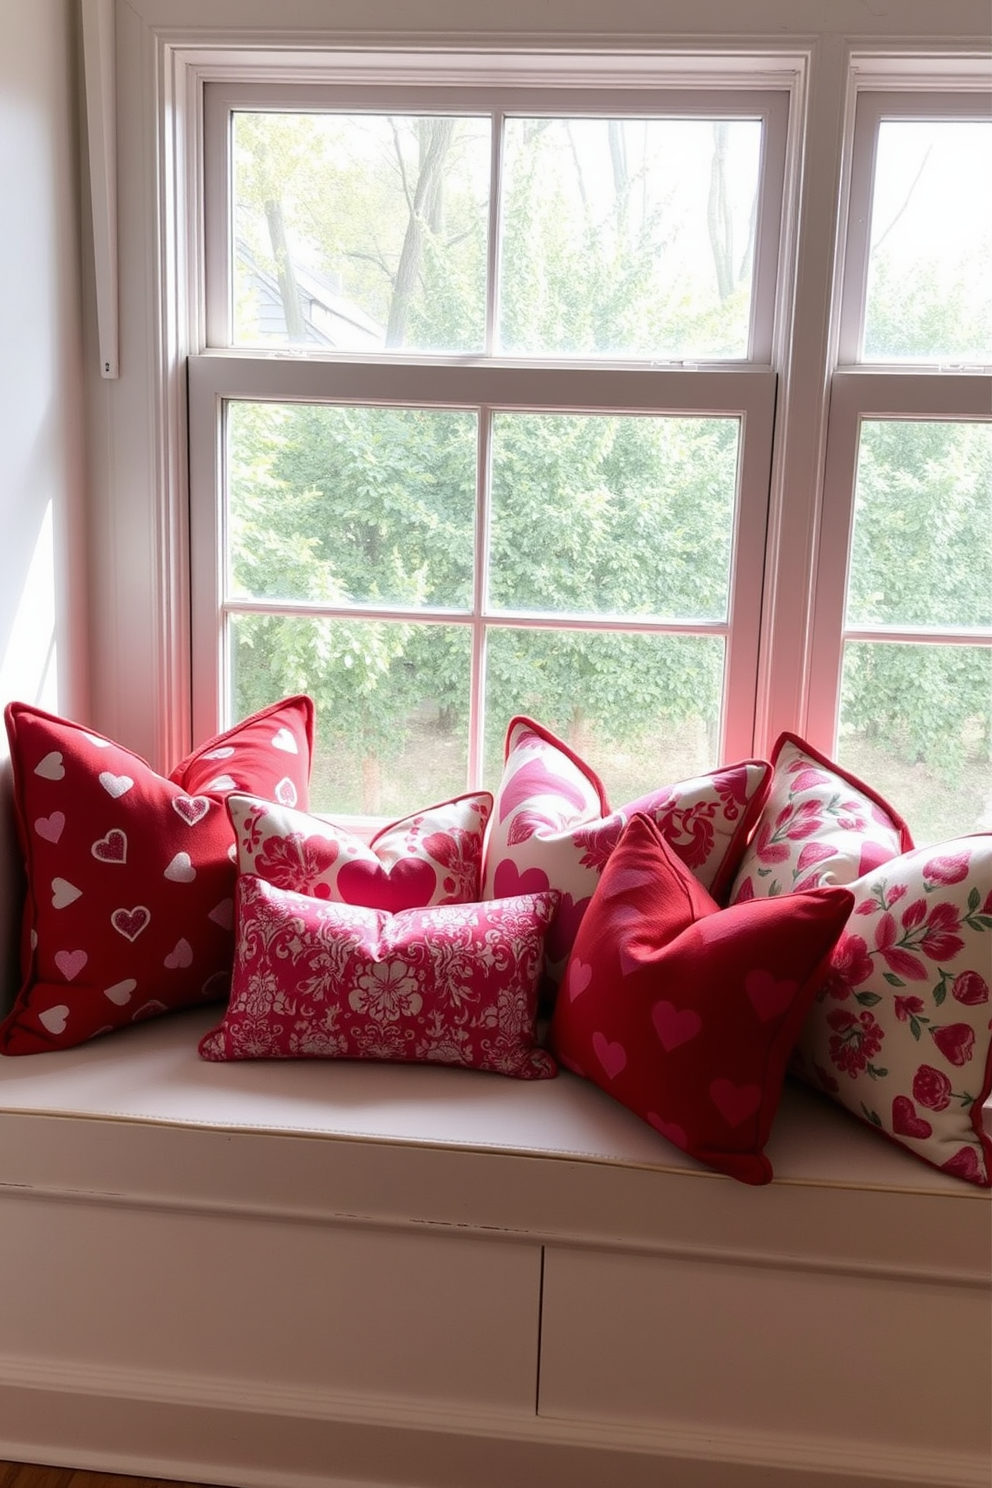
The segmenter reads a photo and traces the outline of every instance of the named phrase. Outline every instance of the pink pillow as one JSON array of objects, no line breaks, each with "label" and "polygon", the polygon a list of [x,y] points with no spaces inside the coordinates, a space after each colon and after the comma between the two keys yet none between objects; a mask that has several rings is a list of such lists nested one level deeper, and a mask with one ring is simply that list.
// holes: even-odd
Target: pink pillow
[{"label": "pink pillow", "polygon": [[607,865],[579,931],[556,1004],[550,1044],[563,1065],[593,1081],[652,1125],[661,1135],[702,1162],[743,1182],[762,1185],[773,1177],[764,1149],[779,1102],[788,1058],[854,899],[850,891],[835,887],[721,909],[671,849],[655,822],[640,813],[631,820]]},{"label": "pink pillow", "polygon": [[484,903],[409,909],[393,916],[384,911],[324,901],[273,886],[252,874],[238,880],[238,930],[230,1002],[221,1024],[201,1041],[200,1054],[210,1060],[262,1058],[346,1058],[450,1064],[532,1079],[556,1075],[554,1059],[536,1044],[537,985],[545,932],[555,906],[555,895],[546,893]]},{"label": "pink pillow", "polygon": [[302,695],[274,705],[218,736],[179,765],[169,780],[157,774],[139,756],[86,728],[18,702],[6,707],[18,834],[28,878],[22,937],[22,987],[11,1011],[0,1025],[0,1052],[13,1056],[69,1047],[137,1020],[226,994],[230,972],[235,874],[233,834],[222,800],[231,785],[306,801],[312,745],[313,704]]},{"label": "pink pillow", "polygon": [[954,1175],[984,1187],[992,1184],[992,1140],[982,1126],[982,1107],[992,1088],[992,835],[974,835],[909,852],[852,885],[856,903],[845,933],[833,953],[830,972],[800,1036],[794,1066],[839,1103],[928,1162]]},{"label": "pink pillow", "polygon": [[325,820],[238,793],[228,798],[228,807],[237,840],[239,871],[255,874],[278,886],[320,898],[398,913],[407,908],[478,900],[479,896],[483,839],[494,801],[489,792],[476,792],[435,805],[385,827],[367,845],[355,835]]},{"label": "pink pillow", "polygon": [[486,849],[483,891],[485,898],[552,887],[561,894],[561,903],[547,940],[546,975],[557,986],[577,930],[604,868],[629,818],[638,811],[652,817],[673,849],[703,885],[717,896],[730,878],[765,797],[771,767],[765,761],[747,760],[658,790],[612,813],[598,777],[553,734],[526,717],[512,719],[506,738],[506,762]]},{"label": "pink pillow", "polygon": [[830,884],[848,884],[913,847],[912,835],[902,817],[875,791],[791,733],[783,733],[772,752],[773,774],[770,791],[753,837],[744,854],[728,898],[731,903]]}]

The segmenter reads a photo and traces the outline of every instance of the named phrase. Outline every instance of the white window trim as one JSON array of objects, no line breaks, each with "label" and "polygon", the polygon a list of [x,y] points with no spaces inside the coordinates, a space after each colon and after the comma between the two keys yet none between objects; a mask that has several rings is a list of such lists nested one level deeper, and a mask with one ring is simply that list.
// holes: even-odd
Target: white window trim
[{"label": "white window trim", "polygon": [[605,51],[630,73],[662,62],[672,80],[701,85],[716,66],[768,84],[790,79],[796,132],[790,136],[787,172],[801,187],[783,228],[785,290],[774,357],[779,380],[754,748],[765,751],[781,729],[805,727],[810,683],[811,585],[821,512],[827,382],[837,338],[830,311],[845,133],[858,85],[872,72],[909,86],[943,54],[950,72],[988,73],[988,15],[984,0],[945,0],[940,7],[880,16],[845,0],[825,23],[820,0],[756,0],[745,21],[735,0],[673,0],[660,31],[645,35],[641,8],[625,0],[611,4],[609,37],[576,30],[568,7],[552,6],[539,33],[526,0],[508,0],[497,21],[503,32],[482,31],[473,15],[461,18],[461,33],[437,30],[441,0],[417,0],[403,12],[404,32],[370,21],[362,6],[342,5],[331,28],[322,0],[291,0],[274,27],[270,8],[238,0],[118,0],[116,9],[120,203],[122,376],[119,382],[88,386],[94,566],[91,612],[95,715],[104,730],[124,739],[159,766],[173,763],[193,739],[188,670],[189,613],[185,401],[185,356],[203,342],[202,309],[187,292],[199,276],[199,245],[192,234],[203,186],[198,166],[199,99],[204,81],[250,70],[277,79],[285,64],[317,48],[354,66],[374,66],[402,49],[421,62],[430,54],[472,56],[484,77],[500,57],[519,67],[522,57],[547,79],[579,58],[597,74]]}]

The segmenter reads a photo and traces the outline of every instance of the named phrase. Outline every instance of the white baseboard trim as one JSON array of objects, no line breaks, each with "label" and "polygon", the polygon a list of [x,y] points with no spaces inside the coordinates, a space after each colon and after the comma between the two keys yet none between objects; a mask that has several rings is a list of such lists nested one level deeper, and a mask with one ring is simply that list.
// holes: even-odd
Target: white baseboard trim
[{"label": "white baseboard trim", "polygon": [[438,1488],[505,1488],[506,1482],[568,1482],[571,1488],[599,1488],[609,1480],[630,1488],[988,1488],[988,1458],[976,1454],[812,1438],[665,1423],[647,1427],[640,1423],[571,1421],[408,1399],[347,1395],[259,1382],[118,1369],[0,1356],[0,1456],[10,1459],[253,1488],[406,1488],[428,1482]]}]

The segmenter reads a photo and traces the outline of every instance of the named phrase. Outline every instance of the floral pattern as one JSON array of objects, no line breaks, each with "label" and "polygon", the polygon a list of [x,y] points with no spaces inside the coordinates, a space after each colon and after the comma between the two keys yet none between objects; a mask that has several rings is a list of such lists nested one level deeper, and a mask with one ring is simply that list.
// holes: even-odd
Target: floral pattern
[{"label": "floral pattern", "polygon": [[601,875],[630,819],[639,812],[648,815],[701,884],[718,896],[733,874],[740,851],[763,804],[771,769],[764,761],[747,760],[654,792],[611,813],[602,785],[590,768],[550,732],[528,718],[516,718],[509,725],[506,743],[506,762],[486,850],[483,893],[487,898],[554,888],[562,897],[548,940],[545,973],[550,990],[558,984],[579,927]]},{"label": "floral pattern", "polygon": [[992,1178],[992,1141],[982,1125],[982,1107],[992,1088],[992,836],[978,834],[936,848],[921,848],[900,856],[852,885],[856,905],[833,955],[830,970],[798,1043],[794,1062],[801,1073],[872,1125],[888,1132],[921,1157],[957,1177],[988,1187]]},{"label": "floral pattern", "polygon": [[397,914],[322,900],[281,888],[249,873],[239,879],[235,964],[229,1006],[221,1024],[201,1041],[200,1053],[209,1060],[273,1058],[350,1058],[395,1061],[425,1061],[487,1070],[526,1079],[546,1078],[558,1072],[552,1057],[536,1043],[537,988],[545,934],[558,898],[550,892],[499,901],[408,910]]},{"label": "floral pattern", "polygon": [[731,903],[814,888],[824,884],[848,884],[912,847],[911,835],[901,817],[872,790],[791,734],[782,734],[772,754],[773,774],[770,792],[753,837],[744,854],[729,896]]},{"label": "floral pattern", "polygon": [[408,908],[475,901],[479,898],[484,835],[494,801],[488,792],[475,792],[428,808],[383,828],[367,845],[349,831],[321,819],[268,801],[234,794],[227,804],[236,833],[239,871],[258,875],[275,886],[327,900],[398,912]]}]

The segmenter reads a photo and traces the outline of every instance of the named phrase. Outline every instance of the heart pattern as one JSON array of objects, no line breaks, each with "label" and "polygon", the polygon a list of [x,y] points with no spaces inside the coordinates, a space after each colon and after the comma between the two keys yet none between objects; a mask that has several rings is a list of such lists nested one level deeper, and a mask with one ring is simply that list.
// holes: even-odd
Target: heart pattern
[{"label": "heart pattern", "polygon": [[572,1001],[588,988],[592,978],[592,967],[575,958],[569,965],[566,980],[566,989],[569,997]]},{"label": "heart pattern", "polygon": [[114,827],[102,837],[96,840],[91,847],[92,856],[105,863],[125,864],[127,860],[127,837],[123,830]]},{"label": "heart pattern", "polygon": [[[270,799],[281,781],[305,799],[312,742],[313,704],[302,696],[277,703],[212,740],[177,766],[170,779],[156,773],[135,753],[72,722],[19,702],[5,707],[17,827],[28,876],[24,942],[24,981],[13,1003],[0,1018],[0,1055],[24,1054],[70,1047],[139,1018],[202,1002],[205,988],[221,996],[230,978],[235,873],[233,832],[217,792],[209,797],[206,787],[238,779]],[[284,728],[296,748],[275,749],[272,738]],[[73,997],[59,999],[58,989],[71,989]]]},{"label": "heart pattern", "polygon": [[137,981],[132,978],[127,978],[103,990],[106,998],[116,1005],[122,1007],[127,1005],[137,987]]},{"label": "heart pattern", "polygon": [[50,751],[35,767],[34,774],[48,781],[61,781],[65,775],[63,754],[59,751]]},{"label": "heart pattern", "polygon": [[109,771],[103,771],[98,778],[101,786],[115,800],[119,799],[128,793],[134,786],[134,779],[125,774],[117,775]]},{"label": "heart pattern", "polygon": [[602,1032],[596,1031],[592,1037],[592,1047],[597,1059],[611,1080],[615,1079],[624,1069],[627,1064],[627,1053],[622,1044],[616,1041],[609,1041]]},{"label": "heart pattern", "polygon": [[717,1109],[731,1127],[738,1127],[758,1110],[762,1095],[761,1087],[756,1084],[747,1084],[739,1086],[727,1078],[720,1078],[710,1083],[709,1095]]},{"label": "heart pattern", "polygon": [[778,980],[766,971],[756,970],[749,973],[744,980],[744,990],[760,1019],[764,1022],[781,1015],[790,1005],[798,990],[798,983],[792,977]]},{"label": "heart pattern", "polygon": [[35,831],[42,838],[53,845],[58,843],[64,830],[66,821],[64,813],[60,811],[54,811],[49,816],[37,819],[34,824]]},{"label": "heart pattern", "polygon": [[285,753],[298,754],[298,746],[292,732],[283,725],[274,735],[271,742],[273,747]]},{"label": "heart pattern", "polygon": [[695,1009],[687,1008],[679,1010],[671,1003],[663,1000],[654,1005],[651,1012],[652,1022],[660,1042],[667,1052],[691,1041],[701,1032],[702,1021]]},{"label": "heart pattern", "polygon": [[203,820],[209,813],[211,805],[210,801],[204,796],[195,796],[179,795],[172,798],[171,804],[173,809],[189,827],[193,827]]},{"label": "heart pattern", "polygon": [[151,915],[147,907],[139,905],[131,909],[119,908],[114,911],[111,916],[111,922],[115,930],[133,943],[147,927],[151,920]]},{"label": "heart pattern", "polygon": [[61,877],[57,877],[52,880],[52,906],[56,909],[63,909],[81,897],[81,890]]}]

